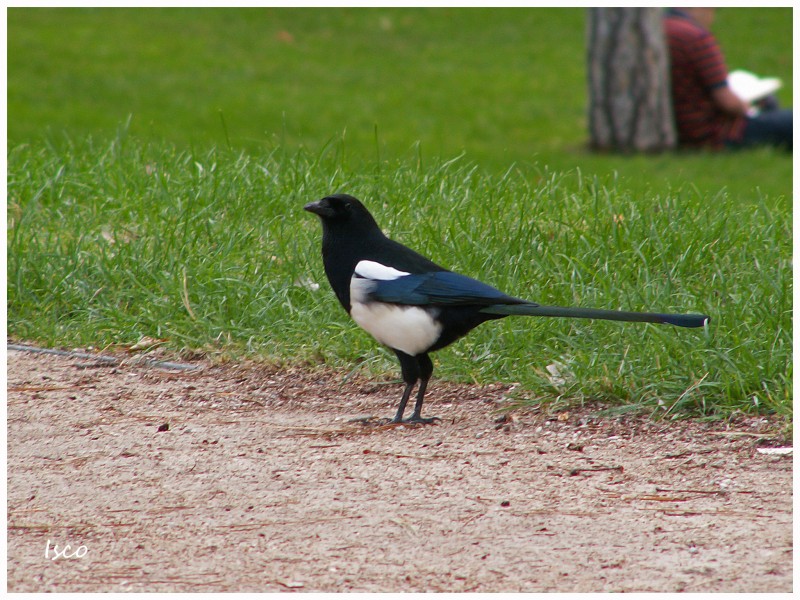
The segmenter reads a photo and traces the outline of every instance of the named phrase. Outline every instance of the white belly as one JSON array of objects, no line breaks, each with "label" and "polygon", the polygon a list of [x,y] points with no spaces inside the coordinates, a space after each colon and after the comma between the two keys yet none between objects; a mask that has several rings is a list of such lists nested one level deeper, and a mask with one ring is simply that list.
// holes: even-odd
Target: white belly
[{"label": "white belly", "polygon": [[423,353],[437,341],[441,332],[441,326],[434,320],[429,312],[418,307],[408,306],[402,306],[380,303],[365,303],[353,302],[351,306],[351,315],[357,324],[372,335],[379,342],[391,348],[396,349],[413,356]]}]

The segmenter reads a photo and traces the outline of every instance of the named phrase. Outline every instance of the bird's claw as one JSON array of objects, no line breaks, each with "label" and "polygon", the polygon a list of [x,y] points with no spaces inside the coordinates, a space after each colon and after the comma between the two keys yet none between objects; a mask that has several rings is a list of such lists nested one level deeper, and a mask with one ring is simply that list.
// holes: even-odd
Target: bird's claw
[{"label": "bird's claw", "polygon": [[438,421],[441,421],[441,418],[435,417],[423,418],[419,416],[414,416],[410,417],[410,418],[394,422],[399,424],[424,425],[430,425],[434,424]]},{"label": "bird's claw", "polygon": [[438,417],[434,417],[424,418],[413,415],[406,419],[396,419],[382,418],[371,416],[362,417],[350,419],[348,422],[353,423],[358,423],[367,427],[386,427],[391,428],[406,425],[431,425],[442,419]]}]

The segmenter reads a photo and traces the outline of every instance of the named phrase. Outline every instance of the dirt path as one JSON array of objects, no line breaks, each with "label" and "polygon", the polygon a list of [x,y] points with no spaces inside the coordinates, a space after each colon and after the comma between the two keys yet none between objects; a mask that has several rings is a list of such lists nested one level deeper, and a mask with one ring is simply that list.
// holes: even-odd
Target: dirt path
[{"label": "dirt path", "polygon": [[198,372],[179,372],[8,351],[8,591],[459,591],[791,592],[792,588],[792,458],[757,451],[779,443],[774,425],[762,418],[730,424],[657,423],[640,418],[596,419],[590,411],[570,414],[514,413],[504,422],[496,422],[504,387],[459,387],[433,383],[427,412],[444,418],[440,425],[417,428],[367,428],[347,420],[362,415],[390,416],[400,388],[361,380],[342,386],[334,376],[270,370],[253,366],[207,366]]}]

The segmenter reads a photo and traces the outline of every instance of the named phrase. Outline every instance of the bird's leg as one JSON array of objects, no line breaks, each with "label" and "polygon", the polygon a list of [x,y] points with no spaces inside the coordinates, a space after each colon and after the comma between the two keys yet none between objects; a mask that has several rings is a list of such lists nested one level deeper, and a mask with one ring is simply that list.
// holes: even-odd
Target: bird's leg
[{"label": "bird's leg", "polygon": [[422,418],[421,411],[427,386],[433,371],[433,364],[430,358],[427,354],[422,354],[417,357],[417,361],[419,366],[420,378],[420,382],[413,413],[411,417],[405,422],[414,423],[431,424],[440,419],[438,417]]},{"label": "bird's leg", "polygon": [[402,417],[414,386],[417,381],[412,381],[414,382],[407,383],[400,402],[395,416],[392,422],[397,423],[402,422]]},{"label": "bird's leg", "polygon": [[[400,361],[402,376],[406,385],[396,414],[392,423],[410,423],[430,424],[439,419],[435,417],[425,419],[420,416],[427,384],[433,372],[433,363],[427,354],[412,356],[395,349],[395,353]],[[420,384],[412,416],[408,419],[403,420],[403,414],[414,387],[419,380]]]},{"label": "bird's leg", "polygon": [[421,415],[421,411],[424,395],[427,385],[427,380],[421,380],[412,416],[404,422],[411,423],[431,424],[440,419],[438,417],[422,418]]}]

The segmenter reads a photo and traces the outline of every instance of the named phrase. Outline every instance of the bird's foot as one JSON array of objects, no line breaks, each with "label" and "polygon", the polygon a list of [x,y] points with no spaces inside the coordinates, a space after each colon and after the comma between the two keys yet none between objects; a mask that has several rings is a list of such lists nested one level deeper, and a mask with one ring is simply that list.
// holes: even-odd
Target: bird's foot
[{"label": "bird's foot", "polygon": [[406,425],[430,425],[442,420],[438,417],[423,418],[417,415],[413,415],[406,419],[393,419],[370,416],[351,419],[347,422],[360,424],[366,427],[384,427],[391,428]]},{"label": "bird's foot", "polygon": [[421,416],[417,415],[412,415],[410,418],[401,420],[396,420],[392,422],[400,424],[425,425],[429,425],[434,424],[438,421],[441,421],[441,418],[437,417],[422,418]]}]

